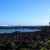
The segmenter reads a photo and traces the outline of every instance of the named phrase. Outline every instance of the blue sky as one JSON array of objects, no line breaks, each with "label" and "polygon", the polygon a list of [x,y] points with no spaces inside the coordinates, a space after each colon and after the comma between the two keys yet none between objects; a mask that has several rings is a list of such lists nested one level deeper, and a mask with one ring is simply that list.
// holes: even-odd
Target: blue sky
[{"label": "blue sky", "polygon": [[50,20],[50,0],[0,0],[0,25],[48,25],[48,23]]}]

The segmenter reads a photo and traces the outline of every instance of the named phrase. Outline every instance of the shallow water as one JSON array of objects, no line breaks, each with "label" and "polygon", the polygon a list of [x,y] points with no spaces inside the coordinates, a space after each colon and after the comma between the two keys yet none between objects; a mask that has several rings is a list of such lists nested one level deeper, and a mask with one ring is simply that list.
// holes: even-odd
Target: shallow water
[{"label": "shallow water", "polygon": [[0,29],[0,33],[11,33],[16,31],[23,32],[30,32],[41,31],[38,29]]}]

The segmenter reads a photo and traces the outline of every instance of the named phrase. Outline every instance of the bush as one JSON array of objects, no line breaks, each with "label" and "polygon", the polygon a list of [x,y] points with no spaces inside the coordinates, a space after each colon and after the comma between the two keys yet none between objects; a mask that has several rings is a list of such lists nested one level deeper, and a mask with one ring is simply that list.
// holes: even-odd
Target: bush
[{"label": "bush", "polygon": [[21,48],[21,50],[28,50],[25,48]]}]

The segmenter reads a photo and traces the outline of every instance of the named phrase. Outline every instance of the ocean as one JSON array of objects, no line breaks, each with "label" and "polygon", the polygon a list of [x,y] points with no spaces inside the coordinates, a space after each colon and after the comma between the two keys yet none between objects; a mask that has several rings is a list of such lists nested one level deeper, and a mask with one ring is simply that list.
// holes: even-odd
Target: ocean
[{"label": "ocean", "polygon": [[20,29],[0,29],[0,33],[11,33],[16,31],[23,32],[31,32],[40,31],[40,29],[25,29],[27,28],[23,29],[22,28]]}]

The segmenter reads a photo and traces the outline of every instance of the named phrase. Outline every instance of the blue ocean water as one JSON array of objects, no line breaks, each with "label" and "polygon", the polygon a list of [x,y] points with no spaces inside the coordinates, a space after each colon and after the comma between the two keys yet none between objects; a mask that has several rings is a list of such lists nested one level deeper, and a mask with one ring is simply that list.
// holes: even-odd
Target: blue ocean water
[{"label": "blue ocean water", "polygon": [[0,29],[0,33],[11,33],[16,31],[23,32],[30,32],[41,31],[38,29]]}]

